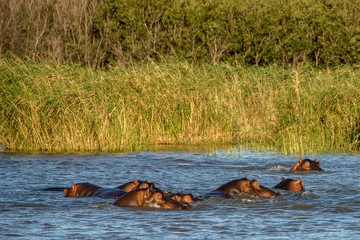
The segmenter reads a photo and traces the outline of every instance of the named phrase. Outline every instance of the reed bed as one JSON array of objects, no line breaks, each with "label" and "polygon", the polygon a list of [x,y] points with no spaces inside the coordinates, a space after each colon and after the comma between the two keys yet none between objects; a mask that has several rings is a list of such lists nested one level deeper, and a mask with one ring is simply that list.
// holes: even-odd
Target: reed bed
[{"label": "reed bed", "polygon": [[10,59],[0,58],[0,143],[15,151],[82,152],[116,152],[144,150],[154,145],[167,144],[178,144],[198,146],[231,144],[271,148],[286,154],[302,154],[320,152],[358,152],[360,148],[360,69],[347,66],[324,70],[307,66],[287,68],[273,66],[244,68],[227,64],[209,65],[192,65],[186,62],[172,62],[140,64],[133,66],[116,66],[110,69],[97,71],[74,65],[61,65],[50,62],[34,62],[30,60]]}]

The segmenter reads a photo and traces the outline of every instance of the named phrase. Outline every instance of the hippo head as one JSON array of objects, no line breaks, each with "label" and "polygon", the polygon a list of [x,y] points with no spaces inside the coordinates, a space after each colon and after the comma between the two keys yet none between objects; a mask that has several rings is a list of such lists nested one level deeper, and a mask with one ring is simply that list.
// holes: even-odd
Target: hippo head
[{"label": "hippo head", "polygon": [[302,181],[299,177],[297,180],[293,182],[294,187],[293,185],[292,188],[293,189],[300,189],[297,191],[303,191],[305,187],[304,181]]},{"label": "hippo head", "polygon": [[304,185],[305,185],[303,181],[299,178],[295,179],[297,180],[291,179],[286,179],[283,177],[281,177],[280,181],[281,182],[274,187],[275,188],[276,188],[285,190],[295,192],[299,192],[304,190]]},{"label": "hippo head", "polygon": [[251,180],[250,182],[250,186],[252,189],[259,190],[261,189],[259,182],[256,180]]},{"label": "hippo head", "polygon": [[250,188],[250,184],[251,184],[249,180],[247,178],[243,178],[238,181],[237,182],[237,188],[241,190],[241,192],[245,192],[245,193],[249,192]]},{"label": "hippo head", "polygon": [[192,194],[190,193],[188,194],[184,194],[182,200],[182,202],[187,203],[191,203],[195,201],[196,201]]},{"label": "hippo head", "polygon": [[180,202],[175,200],[166,198],[164,192],[160,191],[153,193],[152,197],[151,198],[149,202],[148,200],[147,206],[160,208],[167,209],[178,209],[180,210],[185,209],[189,209],[189,204],[187,203]]},{"label": "hippo head", "polygon": [[64,188],[64,197],[74,197],[71,190],[73,189],[69,188]]},{"label": "hippo head", "polygon": [[311,170],[320,171],[324,171],[320,166],[320,162],[315,159],[311,164]]},{"label": "hippo head", "polygon": [[128,192],[138,188],[143,189],[148,188],[155,185],[153,183],[149,183],[146,181],[141,181],[137,179],[134,180],[130,182],[128,182],[117,187],[115,188],[122,189]]},{"label": "hippo head", "polygon": [[308,159],[304,159],[300,157],[298,161],[298,162],[295,163],[290,170],[291,172],[302,171],[324,171],[320,166],[320,162],[315,159],[315,160]]},{"label": "hippo head", "polygon": [[194,197],[191,193],[186,194],[180,193],[173,193],[175,194],[171,194],[166,198],[171,199],[179,202],[186,203],[192,203],[192,202],[196,201]]},{"label": "hippo head", "polygon": [[72,184],[72,187],[70,188],[65,188],[64,191],[64,197],[89,197],[93,195],[96,190],[100,188],[101,187],[85,182],[87,183],[78,183]]}]

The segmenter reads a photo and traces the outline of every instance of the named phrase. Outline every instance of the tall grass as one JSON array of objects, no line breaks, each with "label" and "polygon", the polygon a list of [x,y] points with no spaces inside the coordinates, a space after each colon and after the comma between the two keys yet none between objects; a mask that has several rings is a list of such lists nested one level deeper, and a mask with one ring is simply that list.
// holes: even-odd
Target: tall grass
[{"label": "tall grass", "polygon": [[286,154],[303,154],[312,152],[337,151],[348,152],[360,150],[360,69],[345,66],[329,70],[320,70],[307,66],[299,68],[283,68],[271,66],[264,68],[255,67],[247,68],[236,67],[224,64],[195,66],[185,62],[150,63],[131,67],[118,66],[105,71],[96,71],[76,66],[60,65],[49,62],[36,63],[29,61],[0,59],[0,142],[12,150],[27,151],[131,151],[145,149],[151,145],[164,144],[206,145],[229,144],[248,144],[252,146],[273,147]]}]

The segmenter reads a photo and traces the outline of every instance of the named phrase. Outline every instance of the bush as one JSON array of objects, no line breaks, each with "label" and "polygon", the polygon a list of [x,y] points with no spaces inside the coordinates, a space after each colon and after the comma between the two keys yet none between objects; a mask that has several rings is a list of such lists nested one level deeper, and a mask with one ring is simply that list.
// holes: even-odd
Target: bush
[{"label": "bush", "polygon": [[62,63],[79,63],[95,68],[114,63],[126,64],[163,59],[167,60],[175,58],[196,63],[209,63],[216,64],[224,61],[245,66],[252,65],[294,65],[311,64],[324,67],[342,64],[359,64],[360,34],[360,0],[325,0],[321,1],[309,0],[280,1],[276,0],[242,1],[229,0],[219,1],[171,0],[118,0],[76,1],[72,2],[49,0],[51,1],[0,0],[0,6],[7,10],[0,16],[0,50],[2,54],[12,53],[19,56],[29,56],[33,58],[49,58]]}]

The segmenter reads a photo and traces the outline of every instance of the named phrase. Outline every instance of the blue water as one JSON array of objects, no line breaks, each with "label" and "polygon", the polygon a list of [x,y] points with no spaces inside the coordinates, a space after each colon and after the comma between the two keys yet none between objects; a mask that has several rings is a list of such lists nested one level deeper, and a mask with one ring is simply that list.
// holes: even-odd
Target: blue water
[{"label": "blue water", "polygon": [[[210,152],[154,151],[122,154],[54,155],[34,154],[30,155],[5,153],[0,154],[0,239],[173,239],[232,239],[236,238],[253,239],[357,239],[360,235],[360,185],[359,170],[360,156],[344,154],[331,154],[302,156],[319,160],[325,172],[321,173],[293,174],[287,171],[299,158],[254,151],[219,150]],[[280,190],[282,196],[270,199],[248,198],[225,199],[215,198],[193,204],[191,210],[175,211],[152,209],[124,208],[111,205],[113,200],[97,198],[64,198],[62,192],[52,192],[39,190],[48,187],[70,187],[72,183],[89,182],[104,187],[114,187],[134,179],[148,180],[164,190],[190,192],[197,196],[205,194],[231,180],[239,178],[258,179],[261,185],[271,188],[279,182],[281,176],[288,178],[301,178],[305,183],[305,193],[291,193]]]}]

